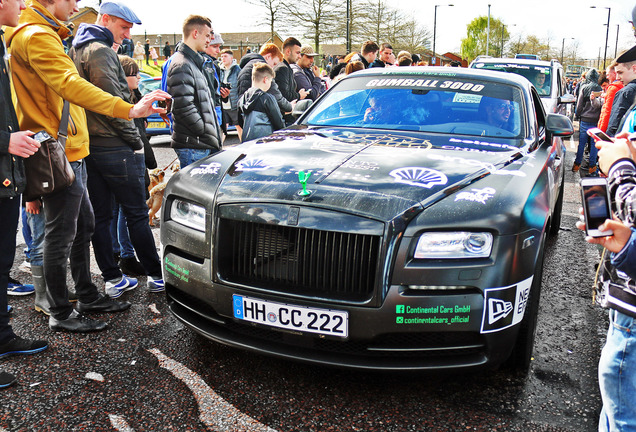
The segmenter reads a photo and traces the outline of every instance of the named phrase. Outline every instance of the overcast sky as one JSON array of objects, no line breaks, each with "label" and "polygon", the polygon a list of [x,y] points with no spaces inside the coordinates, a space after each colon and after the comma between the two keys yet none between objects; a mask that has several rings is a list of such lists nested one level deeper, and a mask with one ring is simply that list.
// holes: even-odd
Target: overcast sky
[{"label": "overcast sky", "polygon": [[[597,58],[600,49],[602,58],[606,32],[608,11],[611,7],[607,57],[613,58],[616,44],[617,24],[619,26],[618,51],[636,44],[630,23],[632,9],[636,4],[636,0],[522,0],[452,0],[445,2],[437,0],[430,2],[426,0],[386,0],[387,4],[400,9],[413,16],[432,33],[433,27],[434,5],[453,3],[454,7],[440,6],[437,10],[436,52],[459,52],[461,41],[466,35],[466,25],[479,15],[487,16],[489,3],[491,16],[501,20],[506,24],[513,38],[533,34],[542,39],[551,38],[550,44],[560,49],[564,38],[574,38],[579,44],[579,57]],[[180,33],[183,19],[191,13],[206,15],[212,19],[214,30],[221,33],[267,30],[254,25],[265,12],[258,7],[250,5],[243,0],[220,1],[216,0],[129,0],[128,3],[144,24],[133,27],[133,34],[167,34]],[[98,0],[82,0],[80,6],[97,6]],[[565,39],[566,48],[575,40]],[[290,35],[280,34],[283,39]],[[598,6],[594,10],[589,6]]]}]

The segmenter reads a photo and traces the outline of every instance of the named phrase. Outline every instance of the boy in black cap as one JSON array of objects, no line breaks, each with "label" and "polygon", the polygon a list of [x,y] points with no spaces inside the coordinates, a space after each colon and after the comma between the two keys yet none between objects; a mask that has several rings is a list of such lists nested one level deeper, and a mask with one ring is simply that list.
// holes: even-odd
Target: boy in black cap
[{"label": "boy in black cap", "polygon": [[615,61],[616,65],[615,68],[617,79],[621,80],[624,86],[615,95],[607,128],[608,135],[613,136],[619,131],[619,127],[623,118],[633,104],[636,98],[636,46],[621,54]]}]

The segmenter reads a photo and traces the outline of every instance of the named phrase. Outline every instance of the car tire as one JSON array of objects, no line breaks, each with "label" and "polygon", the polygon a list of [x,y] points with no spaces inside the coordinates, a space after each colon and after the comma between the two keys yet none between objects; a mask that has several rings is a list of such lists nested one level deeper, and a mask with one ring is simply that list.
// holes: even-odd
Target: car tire
[{"label": "car tire", "polygon": [[504,364],[504,368],[522,374],[526,374],[530,367],[534,344],[542,282],[545,243],[546,237],[544,233],[540,246],[536,262],[534,275],[527,306],[523,320],[522,319],[516,341],[510,356]]},{"label": "car tire", "polygon": [[564,198],[565,170],[563,170],[562,179],[561,185],[559,191],[559,196],[555,205],[551,220],[549,232],[549,236],[555,236],[559,234],[562,215],[562,211]]}]

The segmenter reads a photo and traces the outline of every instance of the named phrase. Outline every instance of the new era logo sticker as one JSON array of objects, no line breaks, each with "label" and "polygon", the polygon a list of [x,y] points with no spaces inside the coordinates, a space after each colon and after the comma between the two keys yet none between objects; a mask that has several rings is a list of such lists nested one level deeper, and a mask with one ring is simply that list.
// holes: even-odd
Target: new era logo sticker
[{"label": "new era logo sticker", "polygon": [[492,324],[501,319],[506,317],[513,309],[512,303],[496,299],[490,299],[488,307],[488,323]]},{"label": "new era logo sticker", "polygon": [[503,330],[520,323],[525,315],[527,300],[532,284],[533,276],[514,285],[503,287],[486,289],[484,292],[484,309],[482,317],[481,333],[489,333]]}]

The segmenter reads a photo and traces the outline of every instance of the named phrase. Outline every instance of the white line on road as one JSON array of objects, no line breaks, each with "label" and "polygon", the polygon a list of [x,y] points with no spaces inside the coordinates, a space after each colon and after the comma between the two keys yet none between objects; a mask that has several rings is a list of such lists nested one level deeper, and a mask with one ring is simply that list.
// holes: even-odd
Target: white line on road
[{"label": "white line on road", "polygon": [[126,421],[123,417],[112,414],[109,414],[109,418],[113,427],[119,432],[134,432],[134,429],[129,426]]},{"label": "white line on road", "polygon": [[200,412],[199,419],[203,423],[211,430],[215,431],[228,430],[242,430],[276,432],[275,429],[270,428],[247,415],[241,412],[232,405],[226,401],[210,388],[200,376],[180,363],[166,356],[157,349],[150,349],[149,351],[158,358],[160,366],[166,369],[182,381],[189,387],[198,403]]}]

